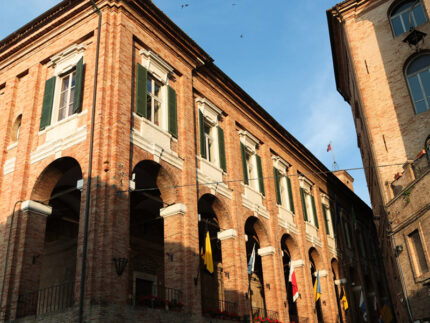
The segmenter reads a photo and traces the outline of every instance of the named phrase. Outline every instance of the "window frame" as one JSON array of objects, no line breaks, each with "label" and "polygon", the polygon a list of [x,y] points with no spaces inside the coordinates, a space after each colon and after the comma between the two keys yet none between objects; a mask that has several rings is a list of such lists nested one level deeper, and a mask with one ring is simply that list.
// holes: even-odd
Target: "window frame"
[{"label": "window frame", "polygon": [[[430,277],[430,265],[428,252],[426,247],[425,238],[422,233],[422,229],[420,225],[412,228],[407,234],[404,235],[405,239],[411,264],[413,269],[414,277],[421,280]],[[424,260],[427,266],[427,271],[425,272],[422,271],[420,263],[418,257],[414,242],[412,240],[411,235],[415,232],[417,232],[419,237],[422,249],[424,256]]]},{"label": "window frame", "polygon": [[[410,28],[409,30],[405,30],[401,33],[396,35],[394,27],[393,22],[393,21],[396,17],[400,17],[403,29],[406,29],[405,26],[402,15],[407,11],[409,11],[413,3],[406,9],[394,15],[393,14],[394,11],[408,1],[402,0],[404,1],[398,1],[392,4],[389,10],[388,11],[388,19],[392,33],[393,37],[395,38],[405,34],[406,33],[410,31]],[[416,23],[416,19],[412,8],[412,14],[411,16],[413,20],[413,28],[415,28],[424,24],[428,22],[429,21],[427,13],[423,1],[420,0],[414,7],[415,8],[421,5],[422,12],[426,20],[422,23],[418,25]]]},{"label": "window frame", "polygon": [[[334,238],[334,224],[332,214],[331,200],[327,194],[321,192],[321,204],[322,208],[325,208],[325,213],[326,219],[322,219],[325,221],[327,220],[327,225],[329,230],[330,231],[325,233],[330,237]],[[324,209],[323,211],[323,217],[324,215]]]},{"label": "window frame", "polygon": [[[76,66],[73,67],[73,68],[60,75],[56,75],[56,81],[54,99],[53,112],[51,118],[51,125],[55,124],[67,119],[73,115],[73,110],[74,96],[73,94],[75,89],[76,83]],[[67,91],[67,96],[66,103],[65,107],[62,107],[63,87],[63,80],[67,78],[69,79],[69,83]],[[66,112],[65,116],[60,119],[61,110],[65,110]],[[75,83],[73,86],[74,87],[70,86],[74,81]]]},{"label": "window frame", "polygon": [[[240,141],[243,145],[245,150],[245,154],[246,158],[245,159],[246,169],[248,176],[248,184],[243,183],[251,189],[257,192],[263,196],[265,195],[265,192],[260,189],[260,181],[263,181],[263,187],[264,185],[264,180],[260,177],[258,173],[259,171],[257,163],[257,150],[259,147],[259,140],[247,131],[243,130],[239,130]],[[249,167],[252,166],[252,168]]]},{"label": "window frame", "polygon": [[[407,72],[412,63],[418,59],[422,56],[429,56],[430,59],[430,52],[423,52],[418,55],[414,55],[407,63],[405,66],[404,71],[404,75],[409,93],[409,96],[413,106],[415,115],[421,114],[430,111],[430,101],[426,95],[422,82],[421,78],[419,74],[427,70],[430,74],[430,64],[425,67],[427,68],[423,68],[413,73],[409,74]],[[423,96],[424,101],[426,105],[426,110],[425,110],[421,112],[417,112],[417,110],[416,103],[414,99],[413,94],[409,80],[410,77],[413,77],[417,75],[420,87],[420,92]]]},{"label": "window frame", "polygon": [[[294,205],[293,207],[290,202],[294,203],[293,198],[293,192],[290,192],[290,189],[288,185],[287,178],[289,170],[291,166],[290,164],[278,156],[272,156],[273,164],[274,169],[277,171],[279,180],[279,192],[281,200],[281,204],[276,203],[289,211],[293,214],[295,213]],[[291,197],[292,201],[290,201],[290,193]],[[292,183],[291,185],[291,191],[292,189]]]},{"label": "window frame", "polygon": [[315,202],[315,197],[313,193],[314,187],[314,183],[313,183],[305,177],[302,175],[300,175],[299,178],[300,183],[300,187],[303,191],[304,199],[307,215],[307,221],[304,221],[310,224],[318,230],[319,230],[319,222],[317,226],[317,224],[315,220],[316,217],[318,220],[318,215],[316,205],[315,203],[315,209],[314,209],[312,201],[312,197],[314,200],[314,204]]}]

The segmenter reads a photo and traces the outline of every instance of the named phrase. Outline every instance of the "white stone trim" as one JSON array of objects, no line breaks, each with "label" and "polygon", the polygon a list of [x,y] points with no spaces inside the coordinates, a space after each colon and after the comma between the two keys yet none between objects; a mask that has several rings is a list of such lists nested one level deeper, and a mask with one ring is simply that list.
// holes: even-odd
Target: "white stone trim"
[{"label": "white stone trim", "polygon": [[81,116],[87,113],[85,111],[78,114],[75,114],[55,124],[44,129],[43,131],[39,132],[39,135],[46,134],[45,143],[42,145],[37,147],[36,151],[32,152],[30,156],[30,164],[33,164],[54,154],[56,158],[62,157],[61,156],[62,151],[86,140],[86,125],[79,128],[77,127],[80,115]]},{"label": "white stone trim", "polygon": [[272,155],[273,166],[281,173],[281,175],[285,176],[287,175],[287,171],[290,166],[291,165],[280,157],[276,155]]},{"label": "white stone trim", "polygon": [[319,277],[324,277],[328,276],[328,271],[326,270],[318,270],[320,271],[315,271],[314,273],[314,277],[318,276],[317,275],[317,273],[319,273]]},{"label": "white stone trim", "polygon": [[262,203],[262,195],[261,193],[256,191],[249,186],[242,183],[240,183],[244,186],[244,190],[245,194],[242,194],[242,206],[243,206],[249,209],[254,212],[254,216],[258,217],[260,215],[266,219],[270,219],[270,213]]},{"label": "white stone trim", "polygon": [[270,255],[274,255],[275,253],[275,248],[272,246],[268,246],[263,248],[258,249],[258,255],[260,255],[262,257]]},{"label": "white stone trim", "polygon": [[321,203],[327,207],[328,208],[330,208],[330,199],[328,195],[322,192],[320,193],[321,199]]},{"label": "white stone trim", "polygon": [[305,264],[304,260],[300,259],[292,261],[291,260],[291,265],[295,268],[305,267],[304,266]]},{"label": "white stone trim", "polygon": [[160,216],[164,218],[165,218],[176,215],[185,215],[187,209],[185,204],[180,203],[176,203],[176,204],[171,205],[164,208],[160,209]]},{"label": "white stone trim", "polygon": [[300,187],[304,189],[308,194],[312,194],[312,188],[314,184],[308,179],[305,176],[301,175],[300,174],[299,179]]},{"label": "white stone trim", "polygon": [[355,286],[351,289],[354,291],[361,291],[362,288],[361,285],[357,285],[359,286]]},{"label": "white stone trim", "polygon": [[279,213],[278,214],[278,221],[279,225],[287,230],[287,234],[291,232],[296,234],[300,233],[297,226],[294,222],[294,214],[289,210],[281,205],[277,205]]},{"label": "white stone trim", "polygon": [[3,168],[3,174],[6,175],[10,173],[14,172],[15,167],[16,157],[13,157],[5,161]]},{"label": "white stone trim", "polygon": [[30,200],[26,200],[21,203],[21,211],[26,212],[31,212],[43,215],[48,216],[52,214],[52,207],[43,204],[35,201]]},{"label": "white stone trim", "polygon": [[17,147],[18,143],[18,141],[15,141],[15,142],[7,146],[7,151],[11,150]]},{"label": "white stone trim", "polygon": [[75,44],[71,46],[62,52],[54,56],[50,59],[51,63],[49,67],[55,67],[55,76],[58,76],[62,74],[67,72],[76,66],[76,65],[83,55],[86,49],[86,45],[82,44]]},{"label": "white stone trim", "polygon": [[254,154],[255,152],[256,154],[256,149],[259,143],[259,140],[254,136],[247,131],[243,130],[239,130],[239,134],[241,143],[244,144],[245,148],[250,152]]},{"label": "white stone trim", "polygon": [[205,98],[200,98],[200,97],[196,99],[196,103],[198,108],[202,113],[205,119],[206,119],[210,122],[212,126],[217,126],[218,124],[218,119],[222,114],[222,110],[217,107],[211,102]]},{"label": "white stone trim", "polygon": [[312,246],[316,247],[314,246],[322,247],[322,243],[321,240],[318,235],[318,231],[316,227],[312,224],[308,222],[305,222],[306,238],[306,240],[312,243]]},{"label": "white stone trim", "polygon": [[[171,151],[169,146],[167,150],[158,144],[150,141],[146,138],[139,132],[133,129],[131,134],[130,141],[131,143],[148,152],[154,155],[154,161],[159,163],[160,159],[165,161],[175,167],[182,170],[184,161],[180,158],[176,152]],[[136,115],[135,116],[141,119],[143,119]],[[160,133],[164,131],[160,129]]]},{"label": "white stone trim", "polygon": [[222,241],[225,240],[230,239],[234,238],[233,239],[237,237],[237,231],[234,229],[228,229],[218,232],[217,235],[218,239]]},{"label": "white stone trim", "polygon": [[346,278],[343,278],[335,280],[335,284],[339,286],[340,285],[345,285],[347,283],[347,279]]},{"label": "white stone trim", "polygon": [[[221,179],[218,181],[219,178],[215,178],[209,177],[207,173],[204,173],[199,167],[198,172],[198,180],[199,184],[201,184],[209,188],[212,195],[216,195],[216,193],[218,193],[223,196],[231,200],[233,195],[233,191],[223,182],[222,181],[222,173],[221,175]],[[198,157],[200,160],[210,164],[210,163],[205,160]],[[215,170],[215,166],[213,166],[214,168]]]},{"label": "white stone trim", "polygon": [[168,76],[174,72],[174,68],[172,67],[156,54],[150,50],[142,49],[139,53],[142,59],[142,64],[154,77],[158,79],[165,84],[168,84]]}]

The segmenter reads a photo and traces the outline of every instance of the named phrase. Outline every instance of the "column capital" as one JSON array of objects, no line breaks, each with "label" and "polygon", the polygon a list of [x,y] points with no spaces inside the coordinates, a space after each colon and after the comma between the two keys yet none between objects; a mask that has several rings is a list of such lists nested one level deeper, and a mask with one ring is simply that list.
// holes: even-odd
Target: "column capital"
[{"label": "column capital", "polygon": [[295,268],[303,267],[305,265],[304,260],[300,259],[292,261],[291,262],[292,266]]},{"label": "column capital", "polygon": [[177,204],[170,205],[164,208],[160,209],[160,216],[164,218],[165,218],[176,215],[185,215],[186,211],[186,205],[181,203],[175,203]]},{"label": "column capital", "polygon": [[234,239],[237,235],[237,233],[235,229],[229,229],[218,232],[217,235],[218,239],[222,241],[225,240],[233,238]]},{"label": "column capital", "polygon": [[32,200],[26,200],[21,203],[21,211],[26,212],[31,212],[46,216],[48,216],[52,214],[52,207],[49,206]]},{"label": "column capital", "polygon": [[328,276],[328,274],[327,270],[318,270],[320,271],[315,271],[314,275],[316,278],[317,274],[318,273],[319,273],[319,277],[324,277]]},{"label": "column capital", "polygon": [[275,253],[275,248],[272,246],[268,246],[263,248],[258,249],[258,254],[262,257],[270,255],[274,255]]},{"label": "column capital", "polygon": [[347,279],[345,278],[341,278],[343,279],[339,279],[335,280],[335,284],[338,285],[345,285],[347,283]]}]

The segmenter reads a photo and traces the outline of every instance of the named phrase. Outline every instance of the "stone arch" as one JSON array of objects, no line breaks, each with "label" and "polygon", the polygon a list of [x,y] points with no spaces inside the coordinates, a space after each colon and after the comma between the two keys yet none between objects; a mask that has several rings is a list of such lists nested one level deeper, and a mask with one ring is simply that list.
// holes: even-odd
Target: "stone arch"
[{"label": "stone arch", "polygon": [[332,258],[331,261],[331,267],[334,275],[334,279],[340,279],[339,272],[339,264],[337,259],[336,258]]},{"label": "stone arch", "polygon": [[[261,220],[254,216],[251,216],[246,219],[244,227],[246,232],[247,229],[251,229],[252,228],[255,232],[258,239],[258,243],[260,247],[261,248],[265,247],[270,246],[270,241],[268,232],[265,226]],[[253,237],[247,237],[249,238],[247,239],[251,238]]]},{"label": "stone arch", "polygon": [[160,197],[165,204],[168,205],[174,204],[177,200],[177,196],[176,183],[173,176],[166,168],[155,162],[151,160],[143,160],[138,162],[133,169],[134,178],[136,183],[143,182],[139,180],[145,177],[145,184],[141,184],[138,188],[138,183],[136,189],[160,190]]},{"label": "stone arch", "polygon": [[199,207],[207,208],[209,207],[215,214],[221,230],[229,229],[233,226],[232,221],[230,215],[226,206],[224,202],[220,199],[214,195],[210,193],[202,193],[199,199]]},{"label": "stone arch", "polygon": [[77,183],[71,183],[69,179],[82,178],[82,171],[80,165],[77,160],[71,157],[63,157],[54,161],[47,166],[41,173],[36,180],[31,193],[30,199],[36,201],[48,201],[50,198],[53,191],[57,184],[61,180],[65,181],[64,185],[76,186]]},{"label": "stone arch", "polygon": [[291,235],[287,234],[283,234],[282,238],[281,239],[281,248],[285,253],[284,248],[286,247],[288,249],[289,255],[292,260],[296,260],[301,258],[300,254],[300,250],[296,241]]},{"label": "stone arch", "polygon": [[309,260],[311,261],[311,265],[313,265],[315,269],[316,270],[320,270],[323,268],[323,264],[322,259],[319,253],[316,248],[312,247],[309,250]]}]

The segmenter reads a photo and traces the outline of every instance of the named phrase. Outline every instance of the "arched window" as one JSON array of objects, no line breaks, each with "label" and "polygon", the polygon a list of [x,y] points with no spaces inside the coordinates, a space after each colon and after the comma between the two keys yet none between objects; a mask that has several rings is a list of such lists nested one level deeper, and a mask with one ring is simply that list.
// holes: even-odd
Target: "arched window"
[{"label": "arched window", "polygon": [[418,114],[430,109],[430,54],[426,54],[417,57],[413,61],[409,63],[406,69],[406,75],[411,95],[413,100],[416,113]]},{"label": "arched window", "polygon": [[401,2],[391,10],[390,17],[391,24],[393,29],[394,35],[397,36],[405,32],[409,31],[411,27],[415,27],[420,25],[426,22],[427,20],[421,1],[410,0]]}]

